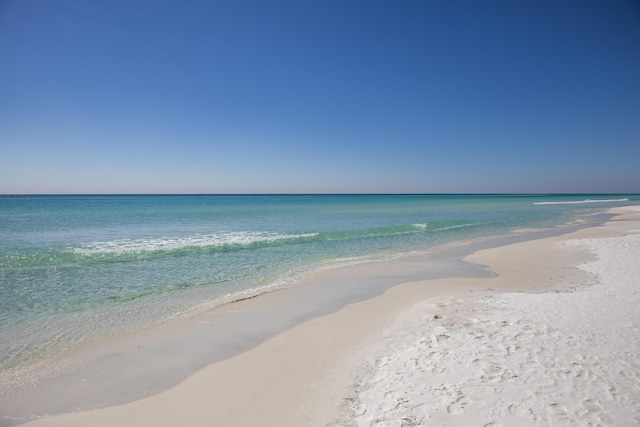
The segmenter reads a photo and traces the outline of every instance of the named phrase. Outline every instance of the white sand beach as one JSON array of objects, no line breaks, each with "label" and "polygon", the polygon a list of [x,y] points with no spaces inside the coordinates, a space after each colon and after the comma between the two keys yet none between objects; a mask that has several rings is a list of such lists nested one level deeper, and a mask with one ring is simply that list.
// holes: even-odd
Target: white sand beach
[{"label": "white sand beach", "polygon": [[[630,230],[631,234],[605,238],[582,236],[621,231],[620,224],[610,225],[603,230],[587,230],[573,239],[553,244],[587,249],[595,256],[577,267],[588,275],[577,278],[564,275],[555,291],[538,293],[512,292],[442,298],[421,302],[400,315],[368,352],[367,361],[360,367],[351,397],[346,425],[373,426],[463,425],[468,426],[612,426],[640,425],[640,314],[637,309],[640,302],[640,272],[638,265],[640,250],[640,229],[636,211]],[[522,263],[527,261],[525,251],[517,251]],[[493,251],[493,256],[502,251],[516,248],[503,248]],[[473,258],[486,260],[486,253]],[[517,280],[507,275],[501,279]]]},{"label": "white sand beach", "polygon": [[125,425],[148,426],[441,426],[453,425],[466,426],[624,426],[640,424],[640,293],[640,208],[631,207],[612,210],[617,216],[602,227],[583,229],[572,234],[524,242],[480,251],[465,260],[484,265],[496,274],[493,278],[455,278],[404,283],[375,298],[353,304],[331,314],[306,321],[242,354],[207,367],[165,392],[123,405],[90,411],[45,417],[24,425],[33,426],[102,426]]}]

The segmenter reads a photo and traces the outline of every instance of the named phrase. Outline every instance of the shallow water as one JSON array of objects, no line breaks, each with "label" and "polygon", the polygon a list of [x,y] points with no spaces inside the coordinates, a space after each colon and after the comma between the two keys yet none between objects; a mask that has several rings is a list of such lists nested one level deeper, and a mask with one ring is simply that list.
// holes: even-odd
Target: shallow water
[{"label": "shallow water", "polygon": [[325,195],[249,196],[192,195],[186,196],[0,196],[0,343],[0,372],[10,372],[53,357],[87,342],[133,332],[178,317],[193,314],[222,303],[298,282],[317,271],[386,258],[413,251],[422,251],[456,241],[567,222],[605,208],[637,203],[639,196],[530,195]]}]

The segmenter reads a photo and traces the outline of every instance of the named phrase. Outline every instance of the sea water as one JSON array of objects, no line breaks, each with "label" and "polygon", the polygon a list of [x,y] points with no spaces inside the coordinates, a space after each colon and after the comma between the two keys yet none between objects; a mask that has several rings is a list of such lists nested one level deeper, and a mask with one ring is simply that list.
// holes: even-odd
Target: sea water
[{"label": "sea water", "polygon": [[638,203],[638,195],[186,195],[0,196],[0,373],[13,372],[64,353],[85,343],[140,330],[180,316],[188,316],[215,306],[285,286],[295,286],[317,271],[364,262],[374,262],[416,251],[426,251],[457,241],[566,223],[609,207]]}]

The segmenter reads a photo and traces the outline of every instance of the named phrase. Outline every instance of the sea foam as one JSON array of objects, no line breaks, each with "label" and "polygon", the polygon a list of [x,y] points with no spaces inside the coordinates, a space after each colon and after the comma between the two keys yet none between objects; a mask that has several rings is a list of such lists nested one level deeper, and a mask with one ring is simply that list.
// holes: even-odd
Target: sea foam
[{"label": "sea foam", "polygon": [[75,253],[84,255],[105,254],[119,254],[176,250],[191,247],[201,247],[245,246],[258,243],[266,243],[285,240],[292,240],[316,237],[317,233],[299,234],[283,234],[272,232],[254,232],[244,231],[242,232],[226,232],[203,235],[195,235],[183,237],[167,237],[136,239],[123,239],[101,242],[93,242],[71,250]]},{"label": "sea foam", "polygon": [[571,204],[575,204],[598,203],[605,203],[626,202],[630,200],[627,198],[622,198],[620,199],[588,199],[577,201],[558,201],[538,202],[534,202],[533,205],[550,205]]}]

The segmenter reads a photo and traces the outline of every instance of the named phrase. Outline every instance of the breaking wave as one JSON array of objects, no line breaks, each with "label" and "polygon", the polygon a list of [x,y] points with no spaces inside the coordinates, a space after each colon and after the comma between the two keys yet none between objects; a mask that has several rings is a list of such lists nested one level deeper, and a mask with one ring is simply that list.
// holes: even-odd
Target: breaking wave
[{"label": "breaking wave", "polygon": [[127,238],[104,241],[98,241],[61,248],[16,254],[0,258],[0,269],[34,269],[70,266],[82,266],[95,263],[148,259],[169,256],[183,256],[200,253],[223,253],[272,247],[305,244],[321,244],[325,242],[346,241],[381,238],[393,238],[405,235],[414,235],[452,232],[458,229],[479,225],[478,223],[462,220],[451,220],[351,230],[342,230],[291,234],[260,231],[234,231],[171,237]]},{"label": "breaking wave", "polygon": [[296,234],[284,234],[272,232],[256,232],[252,231],[228,232],[180,237],[169,237],[134,239],[121,239],[117,240],[91,243],[70,249],[69,252],[80,255],[117,254],[131,254],[138,253],[179,251],[185,249],[209,249],[228,250],[266,246],[272,244],[294,244],[319,241],[344,240],[372,237],[379,237],[428,232],[441,231],[471,226],[476,224],[463,221],[442,221],[436,222],[372,228],[359,230],[350,230],[330,232],[319,232]]},{"label": "breaking wave", "polygon": [[311,239],[319,233],[297,234],[291,235],[266,232],[225,232],[221,233],[180,237],[169,237],[138,239],[125,239],[103,242],[94,242],[71,250],[77,254],[87,255],[102,254],[119,254],[166,251],[174,251],[187,248],[215,248],[246,247],[274,242],[292,242]]},{"label": "breaking wave", "polygon": [[559,201],[537,202],[533,203],[533,205],[548,205],[569,204],[576,204],[599,203],[605,203],[626,202],[630,200],[627,198],[622,198],[620,199],[588,199],[577,201]]}]

